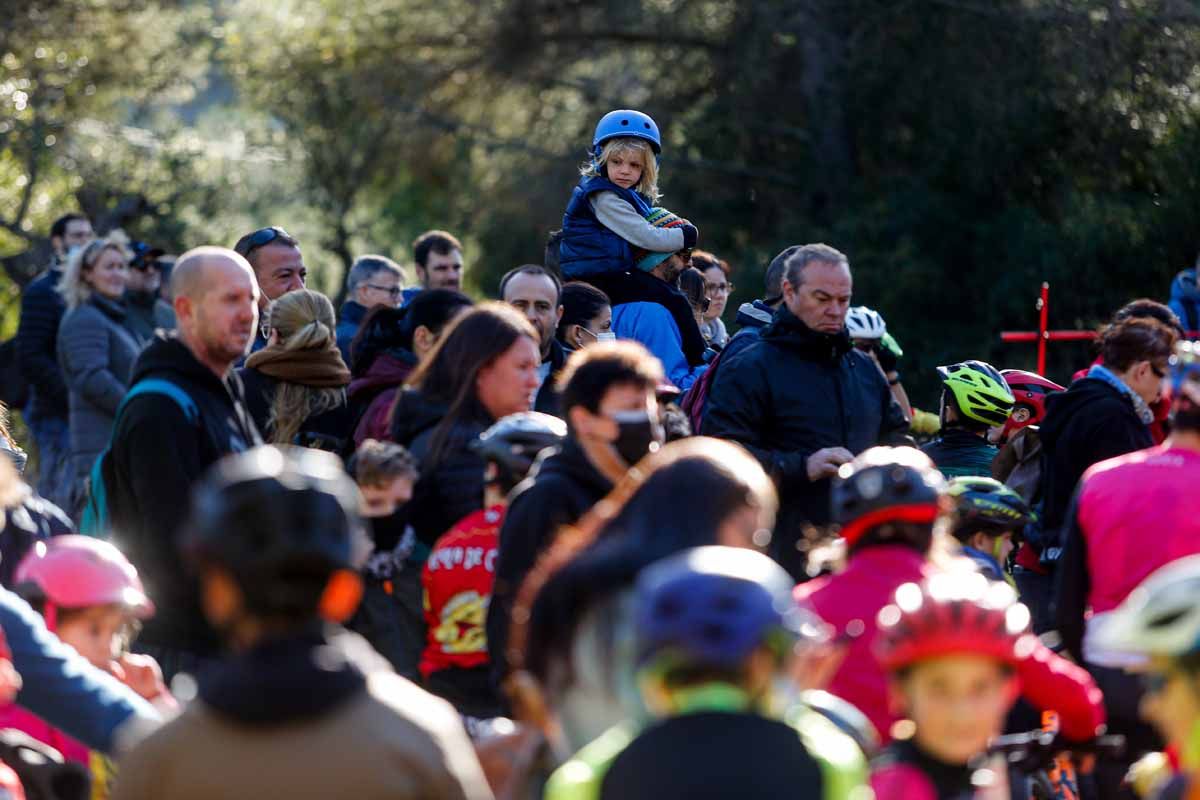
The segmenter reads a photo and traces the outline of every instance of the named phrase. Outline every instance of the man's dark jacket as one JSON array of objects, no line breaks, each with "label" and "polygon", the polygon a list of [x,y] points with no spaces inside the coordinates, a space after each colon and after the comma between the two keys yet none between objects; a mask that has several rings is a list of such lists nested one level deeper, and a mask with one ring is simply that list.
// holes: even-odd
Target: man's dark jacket
[{"label": "man's dark jacket", "polygon": [[798,567],[795,545],[804,523],[820,525],[830,522],[829,478],[810,482],[807,473],[807,458],[820,449],[842,446],[855,455],[877,444],[900,443],[909,424],[891,394],[885,377],[867,355],[854,349],[846,332],[825,334],[813,331],[782,306],[758,340],[724,364],[711,389],[703,423],[702,434],[740,442],[759,460],[778,487],[781,503],[773,549],[778,560],[794,572]]},{"label": "man's dark jacket", "polygon": [[189,514],[192,486],[220,457],[261,444],[261,437],[245,409],[241,383],[233,371],[222,381],[174,335],[159,333],[139,357],[134,367],[131,386],[146,378],[165,379],[185,390],[197,407],[199,420],[192,422],[174,399],[161,393],[144,393],[130,400],[115,425],[111,455],[113,485],[108,488],[108,501],[115,539],[136,566],[158,611],[146,624],[139,639],[146,643],[202,655],[216,654],[217,642],[201,615],[194,581],[183,565],[177,548],[179,533]]},{"label": "man's dark jacket", "polygon": [[57,332],[66,309],[65,300],[56,289],[63,273],[60,269],[52,268],[29,284],[24,290],[21,300],[21,312],[16,340],[16,346],[21,372],[34,390],[35,407],[40,418],[67,418],[68,412],[68,393],[62,372],[57,361]]},{"label": "man's dark jacket", "polygon": [[506,652],[512,604],[523,580],[532,569],[540,555],[547,549],[562,526],[575,523],[612,489],[612,484],[592,465],[574,438],[568,438],[559,452],[542,460],[533,475],[517,487],[510,501],[501,531],[495,581],[487,618],[487,641],[494,676],[501,679],[508,670]]}]

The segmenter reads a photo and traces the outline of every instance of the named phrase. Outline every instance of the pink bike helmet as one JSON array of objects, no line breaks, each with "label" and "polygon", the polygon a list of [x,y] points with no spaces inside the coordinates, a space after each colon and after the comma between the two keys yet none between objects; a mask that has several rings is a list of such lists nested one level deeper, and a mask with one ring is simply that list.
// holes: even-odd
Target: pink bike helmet
[{"label": "pink bike helmet", "polygon": [[136,569],[116,547],[109,542],[81,535],[63,535],[36,543],[17,567],[14,578],[17,589],[27,600],[44,603],[43,614],[48,628],[53,631],[57,622],[57,610],[109,605],[123,606],[139,619],[153,616],[154,606],[147,596]]}]

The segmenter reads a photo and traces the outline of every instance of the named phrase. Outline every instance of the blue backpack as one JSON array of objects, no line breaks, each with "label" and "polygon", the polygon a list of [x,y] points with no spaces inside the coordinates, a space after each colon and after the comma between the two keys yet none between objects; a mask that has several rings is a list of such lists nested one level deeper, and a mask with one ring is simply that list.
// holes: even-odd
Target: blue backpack
[{"label": "blue backpack", "polygon": [[113,427],[113,433],[108,446],[95,462],[90,472],[88,498],[79,525],[79,533],[102,538],[108,535],[111,520],[107,496],[114,479],[110,455],[114,439],[124,411],[128,403],[137,396],[148,394],[159,394],[169,397],[179,406],[191,424],[198,424],[200,416],[196,403],[186,391],[171,381],[161,378],[147,378],[132,386],[119,405]]}]

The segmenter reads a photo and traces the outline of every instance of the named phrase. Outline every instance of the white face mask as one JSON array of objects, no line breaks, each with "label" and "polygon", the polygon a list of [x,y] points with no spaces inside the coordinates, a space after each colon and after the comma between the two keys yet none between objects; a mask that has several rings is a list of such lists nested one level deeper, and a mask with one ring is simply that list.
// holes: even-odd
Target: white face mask
[{"label": "white face mask", "polygon": [[595,333],[597,342],[612,342],[617,340],[617,337],[615,333],[611,331],[603,331],[596,334]]}]

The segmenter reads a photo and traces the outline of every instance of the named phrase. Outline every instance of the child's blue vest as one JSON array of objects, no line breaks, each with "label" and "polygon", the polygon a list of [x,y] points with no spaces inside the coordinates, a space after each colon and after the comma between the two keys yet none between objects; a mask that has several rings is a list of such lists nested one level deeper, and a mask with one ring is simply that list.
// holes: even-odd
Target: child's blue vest
[{"label": "child's blue vest", "polygon": [[644,197],[632,190],[621,188],[604,177],[582,178],[573,192],[563,217],[562,238],[560,242],[560,269],[565,279],[574,279],[599,273],[627,271],[633,267],[632,249],[628,242],[606,227],[598,220],[589,203],[589,197],[596,192],[612,191],[631,204],[641,217],[646,217],[652,209]]}]

